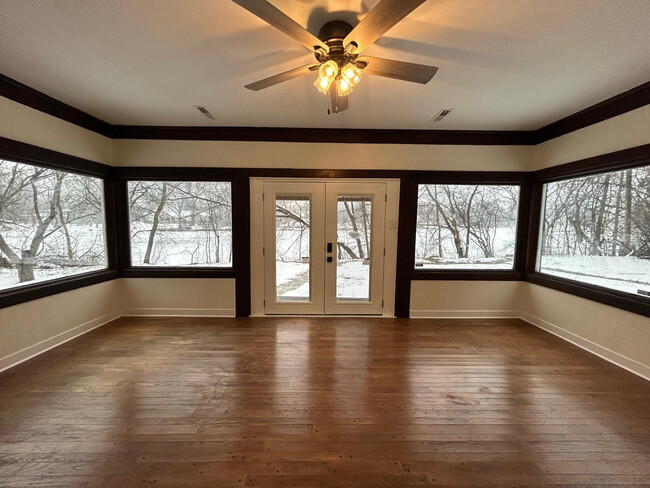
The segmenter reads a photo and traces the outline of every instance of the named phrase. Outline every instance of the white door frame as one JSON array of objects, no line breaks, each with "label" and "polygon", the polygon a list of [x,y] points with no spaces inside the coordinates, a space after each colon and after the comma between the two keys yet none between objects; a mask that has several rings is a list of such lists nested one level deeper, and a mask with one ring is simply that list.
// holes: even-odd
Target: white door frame
[{"label": "white door frame", "polygon": [[262,198],[265,181],[274,182],[299,183],[322,183],[326,182],[347,183],[386,183],[386,208],[384,226],[384,246],[386,253],[383,264],[383,312],[381,316],[388,317],[395,317],[395,287],[397,252],[397,239],[399,204],[399,193],[400,183],[399,179],[338,178],[334,179],[330,178],[319,179],[315,178],[250,178],[250,200],[251,214],[250,218],[251,252],[251,316],[265,316],[264,297],[265,293],[264,272],[264,207]]}]

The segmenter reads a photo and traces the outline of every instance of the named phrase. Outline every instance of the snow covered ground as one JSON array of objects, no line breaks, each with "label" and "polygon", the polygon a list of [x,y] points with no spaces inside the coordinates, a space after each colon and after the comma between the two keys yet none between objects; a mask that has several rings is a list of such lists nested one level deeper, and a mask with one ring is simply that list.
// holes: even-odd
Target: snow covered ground
[{"label": "snow covered ground", "polygon": [[[277,288],[279,296],[292,301],[303,299],[309,300],[309,263],[285,262],[277,261],[276,266],[276,276]],[[369,274],[370,266],[363,264],[362,260],[341,262],[337,267],[337,299],[352,299],[361,300],[369,298]]]},{"label": "snow covered ground", "polygon": [[[513,269],[514,264],[513,257],[515,249],[516,235],[516,222],[510,227],[498,227],[494,233],[492,246],[496,257],[492,258],[485,258],[484,254],[472,238],[469,248],[469,258],[456,258],[457,254],[453,244],[452,237],[448,230],[442,229],[443,240],[441,244],[443,254],[443,258],[430,258],[430,256],[438,254],[438,230],[434,228],[417,228],[416,233],[416,252],[415,260],[417,269],[489,269],[504,270]],[[464,236],[465,230],[461,229]]]},{"label": "snow covered ground", "polygon": [[542,256],[540,271],[552,275],[635,294],[640,289],[650,291],[650,260],[632,257],[590,256]]},{"label": "snow covered ground", "polygon": [[[132,224],[131,254],[132,264],[136,266],[197,266],[220,267],[231,267],[231,229],[220,231],[218,244],[213,232],[202,230],[172,230],[160,229],[156,234],[151,255],[151,265],[143,262],[149,236],[149,228],[140,224],[136,230]],[[217,252],[220,258],[217,263]]]}]

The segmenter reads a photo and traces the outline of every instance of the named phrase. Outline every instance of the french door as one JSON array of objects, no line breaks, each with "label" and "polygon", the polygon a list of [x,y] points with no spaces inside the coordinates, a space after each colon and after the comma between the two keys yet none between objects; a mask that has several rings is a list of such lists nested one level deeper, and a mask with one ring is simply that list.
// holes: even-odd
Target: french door
[{"label": "french door", "polygon": [[264,181],[264,311],[268,314],[381,314],[384,264],[384,232],[386,205],[386,184],[366,182],[276,182]]}]

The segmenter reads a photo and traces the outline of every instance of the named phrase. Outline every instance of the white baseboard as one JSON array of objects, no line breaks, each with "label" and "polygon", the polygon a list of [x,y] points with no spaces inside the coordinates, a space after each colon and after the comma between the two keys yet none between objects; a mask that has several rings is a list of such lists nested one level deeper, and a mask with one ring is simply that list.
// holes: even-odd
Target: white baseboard
[{"label": "white baseboard", "polygon": [[650,381],[650,367],[600,345],[560,327],[530,314],[523,312],[519,312],[519,318],[529,323],[569,342],[599,357],[649,381]]},{"label": "white baseboard", "polygon": [[520,316],[519,312],[507,310],[410,310],[410,317],[418,319],[423,318],[446,319],[479,319],[512,318],[519,318]]},{"label": "white baseboard", "polygon": [[101,326],[113,321],[122,316],[122,312],[118,310],[91,320],[85,323],[68,330],[28,347],[4,357],[0,359],[0,372],[6,370],[32,358]]},{"label": "white baseboard", "polygon": [[236,313],[235,309],[219,308],[191,309],[187,308],[131,308],[122,310],[122,316],[139,317],[235,317]]}]

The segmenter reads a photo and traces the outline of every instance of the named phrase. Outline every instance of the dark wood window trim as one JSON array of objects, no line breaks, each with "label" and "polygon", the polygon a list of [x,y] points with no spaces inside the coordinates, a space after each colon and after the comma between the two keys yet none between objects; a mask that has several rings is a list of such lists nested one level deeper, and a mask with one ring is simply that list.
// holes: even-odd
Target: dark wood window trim
[{"label": "dark wood window trim", "polygon": [[572,178],[632,168],[650,164],[650,144],[640,146],[584,159],[536,171],[531,174],[532,182],[531,186],[528,236],[526,246],[526,266],[524,279],[529,282],[585,298],[639,314],[650,317],[650,299],[623,292],[560,277],[536,271],[536,266],[541,226],[543,185],[550,182]]},{"label": "dark wood window trim", "polygon": [[[133,167],[131,168],[117,168],[117,183],[118,193],[117,202],[119,218],[119,250],[121,266],[121,276],[129,278],[238,278],[239,273],[235,271],[235,256],[240,254],[241,223],[235,221],[235,209],[237,205],[235,201],[235,186],[236,172],[231,169],[207,168],[153,167]],[[131,260],[128,197],[127,185],[129,181],[190,181],[213,182],[227,182],[231,184],[233,213],[233,265],[226,267],[186,266],[174,266],[164,267],[132,266]]]},{"label": "dark wood window trim", "polygon": [[115,206],[114,168],[110,166],[61,153],[6,138],[0,137],[0,158],[30,165],[38,166],[95,177],[102,179],[104,188],[106,249],[108,265],[106,269],[42,281],[27,285],[0,290],[0,309],[37,299],[114,279],[119,277],[119,263],[117,249],[116,217]]},{"label": "dark wood window trim", "polygon": [[36,283],[29,285],[6,289],[0,292],[0,309],[30,301],[69,291],[115,279],[119,277],[119,272],[116,270],[106,269],[103,270],[75,275]]},{"label": "dark wood window trim", "polygon": [[[523,279],[526,259],[526,238],[528,231],[530,179],[529,173],[523,172],[467,172],[461,171],[431,172],[413,171],[411,175],[411,181],[414,186],[406,215],[410,217],[412,228],[412,239],[411,245],[413,249],[411,259],[408,265],[410,269],[410,279],[415,281],[434,280],[446,280],[495,281],[514,281]],[[419,269],[414,267],[415,255],[415,233],[417,217],[417,200],[418,186],[424,184],[501,185],[516,185],[520,187],[514,266],[512,270],[482,269],[476,270],[454,269],[437,270],[429,269]]]}]

